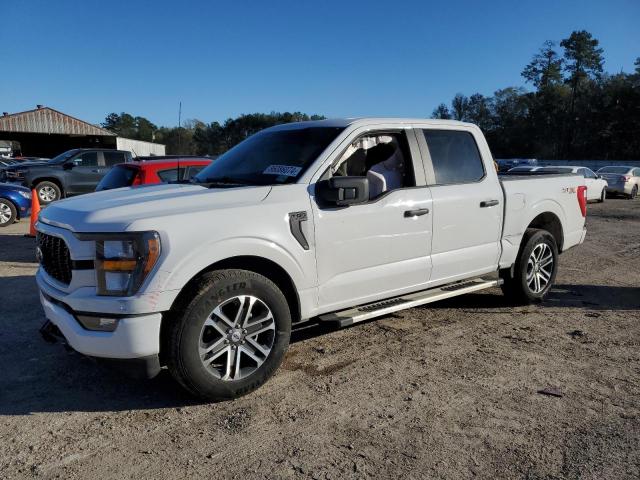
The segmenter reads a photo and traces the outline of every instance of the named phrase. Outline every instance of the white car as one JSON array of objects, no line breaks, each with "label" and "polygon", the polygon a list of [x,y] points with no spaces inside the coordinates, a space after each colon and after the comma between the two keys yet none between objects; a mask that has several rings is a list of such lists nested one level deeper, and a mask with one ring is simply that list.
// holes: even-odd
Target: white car
[{"label": "white car", "polygon": [[573,173],[581,175],[585,178],[585,184],[587,188],[587,199],[590,201],[604,202],[606,195],[606,191],[608,184],[606,180],[595,173],[590,169],[586,167],[572,166],[547,166],[537,169],[537,171],[552,171],[558,173]]},{"label": "white car", "polygon": [[193,183],[115,189],[54,202],[41,212],[37,225],[37,254],[40,264],[36,277],[46,318],[43,333],[63,336],[72,348],[84,354],[117,362],[152,377],[164,366],[185,389],[201,398],[218,400],[243,395],[262,385],[280,365],[289,343],[292,326],[312,319],[346,325],[407,308],[500,285],[512,300],[527,303],[543,300],[555,280],[559,254],[581,243],[585,237],[586,194],[583,177],[575,175],[515,176],[499,179],[488,146],[479,128],[471,124],[440,120],[368,118],[295,123],[276,126],[253,135],[223,155],[196,176]]},{"label": "white car", "polygon": [[633,199],[637,196],[640,189],[640,168],[636,167],[622,166],[607,166],[599,169],[598,174],[608,182],[608,192],[612,194],[620,194],[625,195],[628,199]]},{"label": "white car", "polygon": [[604,202],[608,185],[607,180],[598,175],[588,168],[576,166],[520,166],[512,168],[507,172],[510,174],[531,172],[544,173],[572,173],[580,175],[584,177],[587,188],[587,197],[589,201],[595,201]]}]

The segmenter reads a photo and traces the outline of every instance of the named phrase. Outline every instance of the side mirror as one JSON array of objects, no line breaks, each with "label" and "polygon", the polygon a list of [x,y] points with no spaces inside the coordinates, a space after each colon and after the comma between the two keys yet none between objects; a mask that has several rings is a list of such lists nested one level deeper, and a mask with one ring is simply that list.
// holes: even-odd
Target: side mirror
[{"label": "side mirror", "polygon": [[68,161],[63,164],[63,169],[68,170],[72,169],[75,165],[73,161]]},{"label": "side mirror", "polygon": [[325,180],[319,181],[316,185],[316,196],[322,203],[337,206],[345,206],[368,202],[369,198],[369,183],[367,177],[351,176],[338,176]]}]

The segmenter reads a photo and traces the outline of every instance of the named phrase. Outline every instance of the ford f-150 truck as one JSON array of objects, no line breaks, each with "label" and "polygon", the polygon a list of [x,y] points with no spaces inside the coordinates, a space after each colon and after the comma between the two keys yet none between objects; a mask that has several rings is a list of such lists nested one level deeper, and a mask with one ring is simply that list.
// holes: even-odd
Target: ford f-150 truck
[{"label": "ford f-150 truck", "polygon": [[238,397],[262,385],[279,366],[288,347],[292,326],[309,320],[346,325],[434,301],[497,286],[514,302],[540,302],[552,286],[558,266],[558,254],[581,243],[585,236],[586,194],[583,176],[562,175],[498,177],[488,145],[478,127],[471,124],[443,120],[345,119],[280,125],[255,134],[225,153],[188,183],[115,189],[53,203],[41,213],[37,226],[38,286],[47,320],[42,332],[63,337],[72,348],[86,355],[110,360],[151,377],[165,367],[182,386],[198,397],[215,400]]}]

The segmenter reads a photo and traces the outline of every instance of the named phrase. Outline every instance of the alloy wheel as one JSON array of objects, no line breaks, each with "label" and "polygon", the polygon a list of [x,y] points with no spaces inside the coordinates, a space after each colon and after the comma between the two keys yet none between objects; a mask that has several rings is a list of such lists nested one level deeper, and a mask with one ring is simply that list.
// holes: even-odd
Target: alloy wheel
[{"label": "alloy wheel", "polygon": [[51,202],[55,200],[57,195],[56,196],[56,192],[54,188],[49,186],[44,186],[39,189],[38,194],[40,199],[44,202]]},{"label": "alloy wheel", "polygon": [[230,381],[240,380],[252,374],[262,365],[269,355],[274,345],[276,336],[275,321],[271,311],[265,303],[257,297],[249,295],[240,295],[224,301],[214,309],[205,321],[199,337],[199,353],[200,359],[207,371],[221,380]]},{"label": "alloy wheel", "polygon": [[0,203],[0,223],[3,224],[7,223],[11,220],[12,214],[11,210],[9,206],[3,203]]},{"label": "alloy wheel", "polygon": [[538,294],[545,290],[551,280],[554,266],[554,262],[553,253],[550,247],[545,243],[540,243],[534,247],[527,262],[526,282],[529,288],[533,293]]}]

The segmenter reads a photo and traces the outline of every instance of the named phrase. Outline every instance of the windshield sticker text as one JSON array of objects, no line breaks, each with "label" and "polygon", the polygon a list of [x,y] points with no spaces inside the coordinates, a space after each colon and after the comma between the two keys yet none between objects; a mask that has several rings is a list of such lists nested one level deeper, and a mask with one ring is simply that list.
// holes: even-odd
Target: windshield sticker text
[{"label": "windshield sticker text", "polygon": [[301,172],[301,167],[285,165],[269,165],[263,172],[263,174],[282,175],[289,177],[295,177]]}]

